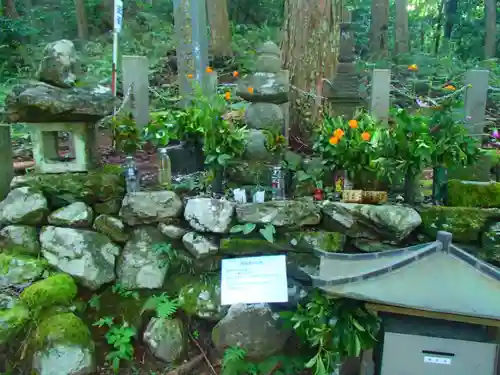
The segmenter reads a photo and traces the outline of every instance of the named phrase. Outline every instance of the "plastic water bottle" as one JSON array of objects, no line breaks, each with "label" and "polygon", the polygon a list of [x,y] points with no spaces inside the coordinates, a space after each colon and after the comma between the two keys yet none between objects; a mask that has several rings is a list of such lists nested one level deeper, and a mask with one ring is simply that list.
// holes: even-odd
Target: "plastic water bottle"
[{"label": "plastic water bottle", "polygon": [[139,189],[139,183],[138,172],[136,164],[134,158],[131,156],[127,156],[123,166],[125,171],[126,189],[127,194],[131,194],[137,192]]},{"label": "plastic water bottle", "polygon": [[158,148],[157,158],[158,178],[158,183],[163,186],[167,185],[171,185],[172,181],[171,161],[167,153],[167,148]]}]

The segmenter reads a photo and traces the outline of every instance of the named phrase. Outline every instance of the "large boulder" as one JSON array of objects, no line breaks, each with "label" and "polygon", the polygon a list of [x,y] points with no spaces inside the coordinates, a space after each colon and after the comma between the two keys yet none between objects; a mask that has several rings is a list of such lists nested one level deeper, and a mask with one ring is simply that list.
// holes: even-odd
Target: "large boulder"
[{"label": "large boulder", "polygon": [[218,252],[219,248],[215,243],[213,239],[210,238],[196,232],[188,232],[182,237],[182,241],[185,247],[189,252],[195,259],[202,259],[214,255]]},{"label": "large boulder", "polygon": [[102,214],[95,219],[93,227],[96,231],[101,233],[107,236],[112,240],[118,243],[124,243],[129,239],[129,234],[126,230],[126,228],[122,221],[119,219],[110,215]]},{"label": "large boulder", "polygon": [[222,200],[207,198],[194,198],[187,201],[183,216],[193,229],[202,232],[227,233],[230,229],[233,218],[235,207],[234,203],[226,200]]},{"label": "large boulder", "polygon": [[145,224],[158,223],[168,221],[172,218],[180,216],[183,207],[181,199],[172,191],[158,191],[154,192],[139,192],[125,196],[120,212],[120,216],[125,223],[132,226],[136,225]]},{"label": "large boulder", "polygon": [[21,301],[32,310],[39,310],[46,308],[57,306],[67,306],[73,301],[77,294],[78,288],[73,278],[67,274],[62,273],[51,276],[45,279],[35,282],[25,289],[20,295]]},{"label": "large boulder", "polygon": [[48,212],[48,206],[46,198],[39,191],[26,187],[20,187],[9,192],[7,196],[0,204],[0,225],[18,224],[31,225],[35,226],[41,224],[45,219]]},{"label": "large boulder", "polygon": [[46,375],[88,375],[93,374],[97,371],[95,357],[95,345],[91,337],[90,331],[84,322],[72,313],[68,312],[66,313],[61,313],[46,317],[38,325],[30,341],[30,345],[33,349],[32,368],[36,373]]},{"label": "large boulder", "polygon": [[37,230],[33,227],[25,225],[10,225],[0,230],[0,249],[5,249],[19,253],[33,255],[38,255],[40,251],[40,247]]},{"label": "large boulder", "polygon": [[287,340],[290,336],[291,332],[280,327],[279,314],[273,313],[268,304],[237,304],[230,307],[226,316],[213,328],[212,335],[212,339],[217,349],[222,352],[228,347],[238,346],[242,348],[246,351],[248,358],[257,360],[267,358],[282,350]]},{"label": "large boulder", "polygon": [[52,225],[57,226],[79,228],[88,228],[92,226],[92,222],[94,216],[92,208],[82,202],[76,202],[64,207],[59,209],[51,213],[48,217],[48,223]]},{"label": "large boulder", "polygon": [[381,238],[387,239],[391,241],[399,241],[405,238],[416,228],[420,225],[422,221],[418,212],[414,209],[410,207],[399,205],[377,205],[357,204],[334,202],[328,202],[322,208],[324,220],[324,225],[330,230],[342,232],[353,238],[368,238],[372,239]]},{"label": "large boulder", "polygon": [[221,305],[221,299],[220,278],[216,277],[212,278],[205,278],[199,277],[199,278],[190,282],[185,284],[180,290],[178,296],[180,304],[187,315],[196,317],[212,321],[219,321],[226,313],[229,307]]},{"label": "large boulder", "polygon": [[94,88],[80,87],[68,89],[61,88],[41,82],[35,82],[31,81],[13,87],[11,92],[7,97],[5,101],[6,110],[9,121],[14,122],[51,123],[49,122],[81,122],[94,123],[112,112],[116,102],[109,89],[100,86]]},{"label": "large boulder", "polygon": [[29,283],[34,281],[40,277],[46,268],[46,262],[37,258],[16,254],[0,253],[0,290],[5,287],[22,287]]},{"label": "large boulder", "polygon": [[153,289],[160,288],[163,284],[168,270],[167,255],[159,251],[154,250],[155,247],[165,245],[168,240],[156,227],[143,226],[135,229],[132,233],[130,239],[126,244],[118,261],[117,268],[117,274],[118,280],[121,286],[127,289]]},{"label": "large boulder", "polygon": [[19,299],[7,294],[0,293],[0,345],[3,345],[14,339],[23,327],[30,319],[30,314],[29,310]]},{"label": "large boulder", "polygon": [[187,338],[182,321],[178,319],[152,318],[146,328],[143,335],[143,339],[154,356],[163,361],[170,363],[180,360],[185,353],[187,346]]},{"label": "large boulder", "polygon": [[47,44],[43,52],[43,57],[38,70],[37,75],[39,80],[59,87],[66,88],[73,87],[78,80],[81,73],[81,65],[79,56],[77,54],[75,46],[72,41],[64,39]]},{"label": "large boulder", "polygon": [[49,226],[42,229],[40,239],[42,250],[42,254],[47,261],[53,266],[61,271],[69,274],[76,278],[81,284],[93,290],[97,289],[101,286],[115,279],[115,261],[120,252],[120,248],[104,235],[88,230]]},{"label": "large boulder", "polygon": [[310,226],[319,224],[321,220],[321,215],[320,208],[311,200],[304,199],[300,200],[294,200],[272,201],[261,203],[250,203],[238,205],[236,209],[237,218],[240,223],[271,224],[277,227],[293,227]]},{"label": "large boulder", "polygon": [[239,80],[236,94],[244,99],[244,100],[252,102],[262,102],[278,104],[282,104],[288,102],[289,98],[288,97],[288,78],[284,73],[280,72],[276,73],[262,72],[258,72],[246,76]]},{"label": "large boulder", "polygon": [[245,122],[251,129],[266,130],[271,130],[282,129],[284,125],[284,115],[282,110],[280,106],[276,104],[270,103],[252,103],[246,108],[245,115]]}]

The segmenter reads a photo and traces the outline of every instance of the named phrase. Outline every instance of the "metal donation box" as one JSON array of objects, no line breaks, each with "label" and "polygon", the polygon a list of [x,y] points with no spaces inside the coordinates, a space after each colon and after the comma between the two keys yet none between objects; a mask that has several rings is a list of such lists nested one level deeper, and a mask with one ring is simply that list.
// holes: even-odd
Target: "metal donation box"
[{"label": "metal donation box", "polygon": [[426,336],[386,332],[384,336],[384,340],[381,375],[497,375],[498,345],[491,343],[477,342]]}]

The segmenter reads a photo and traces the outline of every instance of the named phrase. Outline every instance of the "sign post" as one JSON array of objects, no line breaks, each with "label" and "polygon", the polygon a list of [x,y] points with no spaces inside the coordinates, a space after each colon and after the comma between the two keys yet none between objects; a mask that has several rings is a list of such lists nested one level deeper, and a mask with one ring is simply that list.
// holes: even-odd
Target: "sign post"
[{"label": "sign post", "polygon": [[114,0],[114,16],[113,39],[113,44],[112,67],[112,82],[111,87],[113,96],[116,96],[117,92],[117,72],[118,50],[118,34],[121,32],[123,20],[123,0]]}]

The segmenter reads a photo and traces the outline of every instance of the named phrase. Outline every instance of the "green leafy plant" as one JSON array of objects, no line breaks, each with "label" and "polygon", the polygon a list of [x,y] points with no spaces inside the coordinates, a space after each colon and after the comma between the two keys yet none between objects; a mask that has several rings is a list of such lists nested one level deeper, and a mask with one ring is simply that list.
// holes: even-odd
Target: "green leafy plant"
[{"label": "green leafy plant", "polygon": [[147,125],[143,130],[143,139],[156,147],[164,147],[168,146],[171,140],[175,140],[179,138],[178,128],[175,122],[175,118],[171,111],[163,111],[152,114],[150,122]]},{"label": "green leafy plant", "polygon": [[141,136],[135,121],[132,116],[121,116],[119,115],[114,118],[112,122],[113,128],[114,140],[116,149],[126,154],[131,155],[135,153],[141,146]]},{"label": "green leafy plant", "polygon": [[323,120],[318,129],[313,148],[321,157],[326,167],[332,170],[342,170],[348,173],[349,178],[353,179],[356,174],[361,171],[374,171],[373,161],[376,157],[377,153],[377,140],[379,132],[377,122],[368,114],[364,112],[358,112],[353,120],[346,121],[341,117],[333,117],[326,115]]},{"label": "green leafy plant", "polygon": [[100,296],[95,294],[93,294],[91,298],[88,301],[88,306],[93,309],[97,311],[99,310],[101,305]]},{"label": "green leafy plant", "polygon": [[345,299],[328,299],[317,290],[305,306],[298,305],[296,312],[282,312],[281,316],[291,325],[298,335],[315,353],[304,366],[313,370],[315,375],[329,375],[346,358],[359,356],[361,351],[371,348],[376,341],[376,336],[380,327],[379,318],[365,308],[363,302]]},{"label": "green leafy plant", "polygon": [[177,299],[172,299],[165,293],[161,293],[163,294],[153,296],[148,299],[141,310],[141,315],[146,311],[154,310],[159,318],[170,319],[176,312],[179,306],[179,303]]},{"label": "green leafy plant", "polygon": [[276,229],[274,225],[269,223],[264,225],[264,226],[259,228],[258,227],[257,224],[251,223],[246,223],[239,225],[235,225],[231,228],[230,233],[236,234],[237,233],[241,233],[247,235],[254,232],[258,228],[258,232],[269,242],[272,243],[275,241]]},{"label": "green leafy plant", "polygon": [[112,287],[112,292],[119,295],[120,297],[127,298],[132,298],[138,300],[139,300],[140,296],[138,292],[136,291],[128,290],[124,288],[121,284],[117,283],[115,283]]},{"label": "green leafy plant", "polygon": [[265,145],[267,150],[272,153],[277,154],[281,153],[285,149],[286,145],[286,140],[283,134],[282,130],[280,126],[272,126],[264,130],[265,140]]},{"label": "green leafy plant", "polygon": [[132,342],[137,333],[136,329],[130,326],[125,322],[120,325],[115,324],[113,317],[104,317],[95,322],[93,325],[99,327],[107,326],[109,329],[105,336],[108,344],[114,348],[106,356],[106,360],[110,361],[114,372],[118,374],[120,367],[120,363],[123,361],[129,361],[133,359],[134,351],[133,343]]}]

